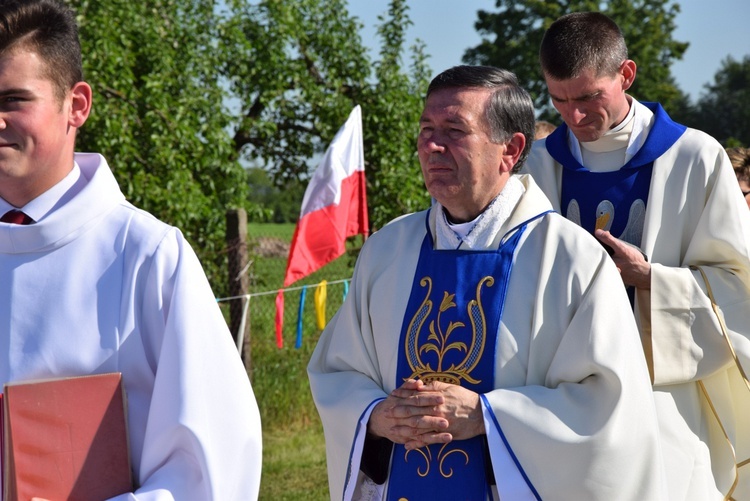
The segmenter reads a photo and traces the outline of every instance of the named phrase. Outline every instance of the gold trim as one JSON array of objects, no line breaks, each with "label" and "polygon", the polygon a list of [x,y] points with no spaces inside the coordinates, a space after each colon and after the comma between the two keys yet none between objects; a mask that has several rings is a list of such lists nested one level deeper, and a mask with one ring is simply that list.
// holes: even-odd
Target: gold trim
[{"label": "gold trim", "polygon": [[[463,449],[459,448],[451,449],[446,452],[446,448],[452,443],[445,443],[440,449],[437,456],[438,466],[440,475],[444,478],[448,478],[452,477],[454,472],[452,468],[446,472],[444,468],[444,463],[448,456],[458,453],[464,456],[466,466],[470,463],[470,458],[467,452]],[[421,477],[426,477],[430,472],[433,461],[432,451],[428,445],[418,449],[406,450],[404,454],[404,462],[408,464],[408,457],[410,453],[415,451],[419,453],[425,461],[424,470],[420,470],[419,466],[417,466],[416,473]]]},{"label": "gold trim", "polygon": [[733,493],[738,483],[739,476],[737,460],[734,448],[731,442],[712,401],[702,381],[697,381],[698,385],[706,399],[710,409],[718,424],[724,437],[728,444],[732,453],[734,464],[734,469],[735,477],[732,485],[724,499],[726,501],[730,500]]},{"label": "gold trim", "polygon": [[[697,266],[691,265],[689,269],[698,271],[701,275],[706,285],[707,293],[711,303],[713,311],[717,318],[724,338],[731,353],[734,362],[747,388],[750,392],[750,382],[742,367],[732,343],[729,337],[727,327],[716,303],[710,283],[706,274],[701,267]],[[750,464],[750,458],[737,462],[736,454],[728,435],[702,381],[698,381],[699,386],[708,403],[712,413],[720,427],[723,434],[730,446],[735,463],[735,479],[731,488],[725,497],[725,501],[733,500],[732,495],[736,487],[739,480],[739,468]]]},{"label": "gold trim", "polygon": [[739,371],[746,386],[750,391],[750,382],[742,367],[735,350],[728,335],[728,330],[722,316],[720,313],[714,298],[711,286],[705,273],[701,267],[695,266],[690,266],[691,269],[699,271],[702,276],[707,288],[707,292],[714,312],[718,319],[723,334],[732,355],[734,361]]}]

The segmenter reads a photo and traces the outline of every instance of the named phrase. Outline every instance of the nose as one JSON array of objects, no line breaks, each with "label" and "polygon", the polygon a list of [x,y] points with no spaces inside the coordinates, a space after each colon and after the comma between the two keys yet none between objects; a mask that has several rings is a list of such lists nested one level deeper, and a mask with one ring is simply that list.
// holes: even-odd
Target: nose
[{"label": "nose", "polygon": [[570,122],[574,124],[578,124],[584,120],[586,116],[586,112],[585,112],[584,108],[579,105],[574,103],[574,104],[569,105],[568,118]]},{"label": "nose", "polygon": [[576,125],[586,118],[586,112],[583,106],[579,103],[572,102],[558,105],[557,108],[566,123]]},{"label": "nose", "polygon": [[418,148],[422,150],[427,153],[441,153],[445,151],[445,143],[442,138],[440,134],[436,131],[432,131],[428,136],[424,136],[420,135],[418,142]]}]

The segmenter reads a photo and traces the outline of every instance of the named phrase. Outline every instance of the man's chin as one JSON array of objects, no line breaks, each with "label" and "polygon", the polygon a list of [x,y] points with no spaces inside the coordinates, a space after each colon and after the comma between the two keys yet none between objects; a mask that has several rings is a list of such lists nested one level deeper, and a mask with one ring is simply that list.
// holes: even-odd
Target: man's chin
[{"label": "man's chin", "polygon": [[589,129],[584,129],[577,131],[573,129],[573,133],[577,140],[582,143],[589,142],[593,142],[601,138],[603,134],[601,131]]}]

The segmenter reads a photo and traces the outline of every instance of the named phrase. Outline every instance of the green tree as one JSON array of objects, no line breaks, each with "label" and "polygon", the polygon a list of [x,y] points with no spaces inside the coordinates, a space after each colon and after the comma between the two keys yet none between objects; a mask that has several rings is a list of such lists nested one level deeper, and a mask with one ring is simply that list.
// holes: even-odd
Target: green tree
[{"label": "green tree", "polygon": [[225,94],[220,69],[223,53],[217,49],[216,39],[219,20],[211,0],[151,0],[147,2],[128,2],[97,0],[70,0],[78,15],[86,79],[94,89],[93,111],[78,139],[77,150],[103,152],[128,199],[162,219],[181,228],[198,253],[217,293],[221,293],[224,281],[224,215],[227,208],[245,204],[247,188],[244,170],[238,161],[231,138],[227,133],[231,117],[223,104]]},{"label": "green tree", "polygon": [[544,32],[555,19],[567,13],[579,11],[600,11],[611,17],[622,28],[629,51],[629,57],[636,62],[638,69],[637,77],[630,93],[640,100],[660,102],[668,112],[681,112],[684,108],[685,96],[675,83],[670,68],[672,63],[681,58],[689,44],[673,40],[672,35],[675,28],[674,20],[679,11],[679,4],[669,5],[672,0],[610,0],[601,2],[597,0],[497,0],[498,12],[479,11],[475,26],[482,37],[480,44],[466,51],[464,61],[470,64],[486,64],[507,68],[515,72],[531,94],[543,118],[554,121],[559,120],[551,105],[538,62],[538,51]]},{"label": "green tree", "polygon": [[[267,220],[270,208],[288,220],[292,205],[301,203],[303,188],[319,158],[355,104],[363,105],[366,164],[372,225],[378,227],[394,216],[427,204],[414,151],[415,134],[427,72],[422,46],[413,49],[411,68],[402,68],[404,32],[410,23],[404,0],[393,0],[379,30],[383,41],[380,61],[372,64],[359,36],[361,25],[347,13],[345,0],[151,0],[147,2],[124,2],[117,0],[68,0],[78,13],[86,77],[95,92],[93,113],[79,136],[78,150],[103,152],[129,200],[183,230],[198,253],[217,294],[223,295],[226,280],[225,211],[232,207],[245,206],[254,220]],[[247,165],[263,168],[280,196],[271,207],[263,207],[248,191],[259,178],[249,179]]]},{"label": "green tree", "polygon": [[[424,206],[426,197],[415,155],[415,133],[426,85],[425,56],[420,45],[412,50],[412,66],[408,72],[403,69],[404,34],[410,22],[404,0],[392,0],[387,16],[381,16],[379,32],[382,42],[379,62],[372,64],[359,34],[362,25],[346,14],[346,2],[342,0],[300,0],[293,2],[266,0],[256,4],[235,0],[229,3],[231,16],[222,33],[228,41],[221,44],[231,47],[225,70],[238,113],[233,126],[235,147],[245,161],[264,166],[279,187],[285,189],[297,182],[306,183],[319,157],[356,104],[362,105],[368,201],[372,226],[378,227],[399,214]],[[239,38],[243,43],[232,45]]]},{"label": "green tree", "polygon": [[249,188],[249,199],[256,205],[263,208],[262,212],[257,212],[247,217],[255,222],[280,223],[296,223],[300,214],[300,208],[304,193],[304,187],[301,183],[293,181],[280,188],[274,184],[266,169],[258,167],[248,168]]},{"label": "green tree", "polygon": [[221,32],[220,45],[226,48],[228,57],[224,67],[234,111],[232,126],[234,147],[246,162],[265,167],[280,187],[287,180],[307,176],[310,160],[321,152],[347,117],[358,89],[362,88],[369,71],[369,63],[358,33],[359,27],[355,21],[346,15],[346,4],[341,0],[298,0],[293,2],[268,0],[252,3],[245,0],[232,0],[228,2],[229,17]]},{"label": "green tree", "polygon": [[713,83],[706,85],[706,91],[699,99],[695,108],[695,122],[690,125],[705,131],[713,136],[727,147],[750,145],[750,55],[746,55],[741,61],[734,60],[731,56],[726,58],[715,75]]},{"label": "green tree", "polygon": [[375,63],[375,83],[367,88],[362,97],[364,142],[368,183],[368,201],[372,226],[377,229],[396,216],[426,208],[429,203],[429,197],[425,188],[416,151],[416,137],[430,72],[424,52],[424,44],[419,41],[411,49],[411,65],[408,73],[402,70],[402,57],[405,47],[405,30],[411,25],[405,0],[394,0],[390,4],[387,16],[379,16],[378,34],[382,41],[379,61]]}]

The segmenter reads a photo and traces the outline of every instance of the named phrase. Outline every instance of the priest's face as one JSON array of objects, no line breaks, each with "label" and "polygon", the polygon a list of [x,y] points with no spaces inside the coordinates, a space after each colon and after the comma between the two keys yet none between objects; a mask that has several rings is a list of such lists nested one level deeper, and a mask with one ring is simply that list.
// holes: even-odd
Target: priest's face
[{"label": "priest's face", "polygon": [[514,146],[491,142],[485,111],[493,89],[477,88],[449,88],[434,91],[428,96],[420,121],[420,129],[417,144],[422,173],[428,191],[448,212],[450,218],[455,222],[470,221],[477,217],[501,191],[508,179],[515,160],[509,150]]},{"label": "priest's face", "polygon": [[[0,55],[0,196],[13,205],[21,207],[41,194],[58,182],[72,169],[76,127],[82,125],[88,115],[90,103],[90,88],[83,82],[77,84],[62,100],[48,75],[44,61],[33,51],[20,47]],[[87,88],[81,98],[81,84]]]},{"label": "priest's face", "polygon": [[634,61],[626,60],[614,75],[597,76],[593,70],[587,70],[577,77],[564,80],[556,80],[545,74],[545,79],[552,102],[571,131],[580,142],[588,142],[595,141],[624,120],[628,113],[630,104],[625,92],[632,84],[635,77],[636,69]]}]

